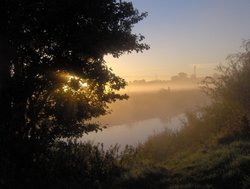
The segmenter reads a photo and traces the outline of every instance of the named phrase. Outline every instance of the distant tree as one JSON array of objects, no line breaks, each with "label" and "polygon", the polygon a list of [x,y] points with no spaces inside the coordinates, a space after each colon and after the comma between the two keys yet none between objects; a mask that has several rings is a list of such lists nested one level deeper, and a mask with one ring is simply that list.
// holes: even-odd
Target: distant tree
[{"label": "distant tree", "polygon": [[178,73],[178,75],[172,76],[171,79],[173,81],[186,81],[190,78],[188,78],[188,74],[183,72],[179,72],[181,73]]},{"label": "distant tree", "polygon": [[218,126],[221,131],[223,131],[221,142],[231,141],[238,137],[249,137],[250,129],[248,122],[250,117],[250,88],[249,84],[250,80],[250,40],[243,42],[243,52],[242,52],[228,56],[226,63],[221,65],[217,66],[218,73],[211,77],[206,77],[202,82],[202,89],[205,93],[211,97],[212,101],[211,105],[205,109],[203,119],[207,119],[207,123],[210,123],[211,127]]},{"label": "distant tree", "polygon": [[244,51],[239,53],[228,56],[227,60],[227,64],[218,66],[217,68],[218,74],[214,75],[214,77],[207,77],[204,79],[202,88],[204,92],[208,94],[212,99],[218,103],[221,103],[238,111],[245,112],[246,114],[250,114],[250,85],[249,87],[250,79],[250,41],[246,41],[243,43]]},{"label": "distant tree", "polygon": [[141,20],[146,17],[148,13],[141,13],[133,7],[131,2],[120,2],[116,0],[28,0],[0,0],[0,7],[0,99],[0,140],[1,156],[9,157],[1,160],[1,168],[9,163],[14,165],[14,159],[21,162],[35,161],[36,156],[53,144],[57,139],[65,137],[78,137],[85,133],[98,128],[98,125],[89,123],[90,119],[107,113],[107,104],[118,99],[124,99],[128,97],[115,92],[126,86],[126,81],[115,75],[105,64],[104,56],[108,54],[118,57],[124,53],[140,52],[150,47],[142,42],[144,36],[132,33],[132,27]]},{"label": "distant tree", "polygon": [[133,84],[145,84],[146,82],[147,81],[143,79],[141,80],[135,80],[134,79]]},{"label": "distant tree", "polygon": [[183,72],[179,72],[181,73],[178,73],[178,77],[181,79],[187,79],[188,78],[188,74]]}]

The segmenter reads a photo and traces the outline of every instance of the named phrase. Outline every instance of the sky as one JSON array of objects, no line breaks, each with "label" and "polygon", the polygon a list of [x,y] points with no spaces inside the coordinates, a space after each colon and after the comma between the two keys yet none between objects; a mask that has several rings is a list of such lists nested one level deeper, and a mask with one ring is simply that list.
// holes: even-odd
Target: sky
[{"label": "sky", "polygon": [[184,72],[190,75],[193,74],[194,66],[196,64],[197,74],[198,78],[214,73],[217,65],[224,62],[228,55],[242,51],[241,47],[243,40],[250,39],[250,26],[249,22],[250,16],[250,0],[131,0],[135,8],[142,12],[148,12],[148,17],[134,26],[132,32],[138,34],[140,33],[145,36],[144,42],[150,45],[150,50],[139,53],[126,54],[116,59],[110,56],[105,57],[109,67],[111,67],[116,74],[124,78],[128,81],[138,80],[140,79],[153,80],[157,79],[164,80],[170,79],[172,75],[176,75],[180,72]]}]

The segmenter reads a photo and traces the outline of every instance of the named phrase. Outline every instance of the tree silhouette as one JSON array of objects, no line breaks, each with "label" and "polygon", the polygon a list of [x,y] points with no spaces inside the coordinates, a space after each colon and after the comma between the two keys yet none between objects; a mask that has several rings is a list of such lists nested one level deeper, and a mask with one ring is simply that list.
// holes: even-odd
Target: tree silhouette
[{"label": "tree silhouette", "polygon": [[250,89],[249,85],[250,79],[250,41],[248,40],[243,42],[244,51],[228,56],[225,64],[220,64],[217,68],[218,73],[211,77],[206,77],[202,82],[202,89],[211,99],[212,105],[205,111],[207,115],[206,116],[216,120],[215,124],[216,126],[219,119],[220,125],[219,123],[221,131],[223,129],[225,134],[224,138],[220,141],[231,141],[237,137],[249,137],[249,125],[248,121],[250,116]]},{"label": "tree silhouette", "polygon": [[[15,162],[10,158],[25,160],[34,159],[35,154],[39,154],[50,147],[57,139],[65,137],[79,137],[84,133],[98,128],[98,125],[89,123],[90,119],[107,113],[107,104],[118,99],[126,99],[126,95],[117,94],[118,90],[125,87],[126,83],[123,79],[115,75],[105,64],[104,56],[108,54],[118,57],[124,53],[141,52],[150,47],[141,41],[145,38],[141,34],[132,34],[132,27],[141,20],[146,17],[148,13],[141,13],[133,7],[132,2],[119,2],[115,0],[59,0],[1,0],[0,5],[0,97],[0,115],[1,155],[5,155],[6,164]],[[1,158],[1,167],[5,163]]]},{"label": "tree silhouette", "polygon": [[244,51],[236,54],[233,54],[227,57],[227,63],[223,65],[219,65],[217,68],[218,74],[215,75],[215,77],[206,77],[202,83],[202,87],[203,91],[211,97],[215,101],[223,104],[231,108],[244,114],[249,115],[250,113],[249,109],[250,103],[250,89],[249,85],[250,79],[250,40],[248,40],[243,42]]}]

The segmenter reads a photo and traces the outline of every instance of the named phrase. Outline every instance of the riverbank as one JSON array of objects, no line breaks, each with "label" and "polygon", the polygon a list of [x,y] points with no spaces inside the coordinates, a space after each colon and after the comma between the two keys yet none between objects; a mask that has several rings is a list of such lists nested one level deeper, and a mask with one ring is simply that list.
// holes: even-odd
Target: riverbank
[{"label": "riverbank", "polygon": [[166,130],[177,132],[182,127],[185,121],[185,112],[189,112],[196,111],[201,106],[203,106],[209,103],[209,98],[204,95],[199,89],[179,90],[170,91],[165,89],[157,89],[146,92],[129,92],[130,98],[125,101],[121,101],[111,104],[110,108],[112,112],[105,116],[95,120],[103,125],[107,125],[108,126],[101,131],[88,133],[88,135],[84,135],[79,141],[90,141],[95,144],[99,143],[103,143],[105,150],[110,146],[119,145],[123,150],[126,145],[131,145],[135,147],[139,144],[146,142],[147,139]]},{"label": "riverbank", "polygon": [[87,135],[84,135],[80,141],[85,142],[89,141],[95,144],[102,143],[106,151],[110,146],[119,145],[121,150],[125,148],[126,145],[131,145],[135,147],[147,141],[151,137],[167,130],[174,132],[178,131],[182,128],[185,118],[185,114],[180,114],[166,120],[162,120],[158,118],[148,119],[128,124],[117,125],[115,126],[111,126],[107,128],[102,131],[96,132],[92,132]]}]

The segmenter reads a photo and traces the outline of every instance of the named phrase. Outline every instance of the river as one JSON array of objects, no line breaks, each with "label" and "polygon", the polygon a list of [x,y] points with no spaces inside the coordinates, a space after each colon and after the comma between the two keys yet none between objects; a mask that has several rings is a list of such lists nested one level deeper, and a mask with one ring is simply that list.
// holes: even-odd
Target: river
[{"label": "river", "polygon": [[99,143],[103,143],[104,147],[104,149],[107,149],[111,146],[118,144],[122,150],[126,145],[130,145],[135,146],[146,141],[149,137],[158,133],[165,131],[166,129],[172,131],[172,132],[176,132],[182,128],[183,124],[184,119],[185,121],[185,116],[184,114],[180,114],[176,116],[166,120],[162,120],[158,118],[149,119],[141,121],[135,122],[129,124],[125,124],[113,126],[108,127],[102,131],[96,132],[92,132],[87,135],[84,135],[81,140],[82,141],[90,141],[94,143],[95,144]]}]

